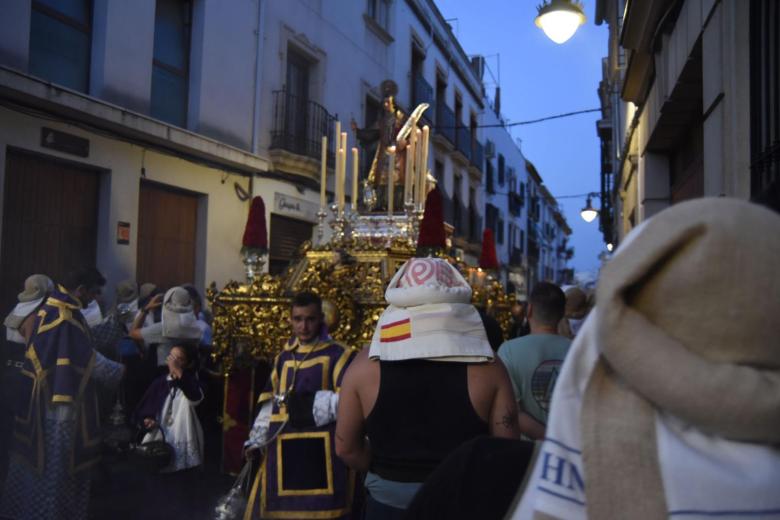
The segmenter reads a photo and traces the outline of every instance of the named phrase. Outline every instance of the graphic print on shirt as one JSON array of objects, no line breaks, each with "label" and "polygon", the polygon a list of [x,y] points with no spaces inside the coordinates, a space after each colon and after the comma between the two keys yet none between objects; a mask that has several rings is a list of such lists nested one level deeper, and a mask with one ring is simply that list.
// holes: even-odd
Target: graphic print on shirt
[{"label": "graphic print on shirt", "polygon": [[539,364],[532,375],[531,382],[531,393],[535,401],[546,415],[549,411],[549,405],[555,384],[557,380],[562,362],[561,360],[546,360]]}]

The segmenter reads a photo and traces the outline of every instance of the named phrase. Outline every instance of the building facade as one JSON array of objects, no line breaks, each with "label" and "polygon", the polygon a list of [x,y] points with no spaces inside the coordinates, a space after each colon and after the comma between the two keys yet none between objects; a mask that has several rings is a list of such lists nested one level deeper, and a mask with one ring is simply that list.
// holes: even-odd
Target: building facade
[{"label": "building facade", "polygon": [[[269,228],[269,271],[282,272],[315,229],[319,207],[321,137],[327,134],[332,164],[335,121],[348,133],[348,147],[361,146],[350,127],[351,120],[361,129],[373,125],[382,109],[381,82],[390,78],[398,85],[397,106],[407,113],[420,102],[430,104],[422,119],[433,131],[429,167],[444,195],[445,219],[451,227],[453,252],[475,266],[487,220],[496,233],[504,280],[527,290],[531,279],[555,278],[560,267],[543,258],[528,228],[532,192],[527,163],[505,128],[482,128],[500,121],[483,92],[484,59],[467,56],[433,0],[364,0],[353,2],[239,0],[226,3],[203,0],[138,0],[130,3],[104,0],[11,0],[0,3],[0,256],[2,305],[9,306],[27,274],[43,271],[56,279],[79,265],[97,265],[112,286],[126,277],[163,286],[192,282],[200,288],[244,277],[239,251],[250,198],[260,194],[265,201]],[[371,162],[370,147],[361,148],[360,176],[365,175]],[[485,143],[489,138],[492,150],[486,159]],[[329,198],[335,189],[329,175]]]},{"label": "building facade", "polygon": [[258,2],[233,2],[228,10],[215,3],[167,0],[127,2],[93,1],[15,0],[0,3],[0,152],[2,305],[9,306],[26,275],[40,271],[58,279],[75,266],[96,265],[107,276],[110,286],[126,277],[165,286],[193,281],[199,287],[241,278],[242,266],[239,252],[253,175],[269,170],[269,159],[257,154],[259,104],[255,95],[258,40]]},{"label": "building facade", "polygon": [[780,6],[772,0],[720,0],[652,1],[598,0],[596,8],[596,22],[609,24],[609,49],[603,64],[603,79],[599,90],[603,115],[597,126],[602,152],[601,226],[606,242],[617,243],[636,225],[673,203],[701,196],[727,196],[758,201],[778,207],[778,146],[780,91],[777,86],[778,68],[776,57]]}]

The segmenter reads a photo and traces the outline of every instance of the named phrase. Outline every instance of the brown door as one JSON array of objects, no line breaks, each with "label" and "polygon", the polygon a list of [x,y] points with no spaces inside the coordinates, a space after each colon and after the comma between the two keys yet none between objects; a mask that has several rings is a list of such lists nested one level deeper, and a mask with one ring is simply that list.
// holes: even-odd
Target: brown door
[{"label": "brown door", "polygon": [[297,257],[298,250],[304,241],[311,240],[313,224],[308,222],[295,219],[274,214],[271,214],[270,240],[269,257],[269,270],[270,274],[280,274],[284,272],[291,260]]},{"label": "brown door", "polygon": [[61,280],[67,272],[78,267],[95,266],[96,260],[99,172],[91,168],[10,149],[6,157],[6,166],[3,214],[2,251],[0,262],[0,295],[3,313],[8,312],[16,304],[16,296],[21,290],[26,277],[35,273],[46,274],[56,281]]},{"label": "brown door", "polygon": [[141,283],[152,282],[162,289],[186,283],[194,283],[195,271],[197,209],[199,196],[158,184],[142,181],[140,186],[138,232],[137,281]]}]

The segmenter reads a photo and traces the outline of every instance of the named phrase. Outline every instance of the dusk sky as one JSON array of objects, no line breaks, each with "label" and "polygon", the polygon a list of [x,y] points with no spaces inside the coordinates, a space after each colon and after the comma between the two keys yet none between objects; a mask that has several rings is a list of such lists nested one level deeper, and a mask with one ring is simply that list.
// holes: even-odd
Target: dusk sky
[{"label": "dusk sky", "polygon": [[[597,90],[601,75],[601,60],[607,53],[607,25],[594,25],[595,0],[585,0],[584,4],[587,21],[570,40],[561,45],[554,43],[534,24],[539,0],[434,0],[446,19],[458,18],[450,22],[466,53],[487,55],[487,65],[498,76],[498,59],[493,55],[500,54],[501,112],[508,122],[532,120],[557,114],[600,107]],[[574,195],[600,191],[600,146],[595,125],[601,113],[595,112],[544,122],[510,128],[511,135],[522,140],[521,149],[526,159],[533,162],[553,196]],[[587,225],[578,214],[587,201],[583,198],[560,198],[559,203],[573,232],[569,242],[575,249],[575,255],[570,264],[576,271],[596,271],[599,265],[598,254],[606,249],[596,220]],[[598,209],[601,200],[595,198],[592,204]],[[485,83],[492,82],[486,71]],[[493,86],[487,84],[488,92],[492,92]]]}]

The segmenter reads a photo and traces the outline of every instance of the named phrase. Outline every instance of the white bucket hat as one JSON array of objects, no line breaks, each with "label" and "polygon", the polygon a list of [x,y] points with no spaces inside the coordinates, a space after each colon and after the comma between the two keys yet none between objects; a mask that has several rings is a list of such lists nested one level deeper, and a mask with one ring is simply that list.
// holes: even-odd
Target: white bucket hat
[{"label": "white bucket hat", "polygon": [[162,336],[170,340],[183,340],[185,341],[200,340],[202,336],[202,330],[198,323],[193,311],[193,303],[187,290],[178,286],[170,289],[166,292],[163,300],[162,311]]},{"label": "white bucket hat", "polygon": [[492,360],[494,355],[487,338],[483,323],[476,309],[470,303],[472,290],[460,273],[446,260],[439,258],[413,258],[401,267],[391,281],[384,295],[389,305],[380,318],[371,342],[369,357],[389,361],[412,359],[428,359],[441,361],[482,362]]},{"label": "white bucket hat", "polygon": [[24,285],[24,290],[18,294],[18,303],[4,321],[4,325],[9,329],[18,330],[26,318],[32,313],[43,303],[45,299],[54,289],[54,285],[52,281],[48,276],[41,274],[33,274],[26,279]]}]

